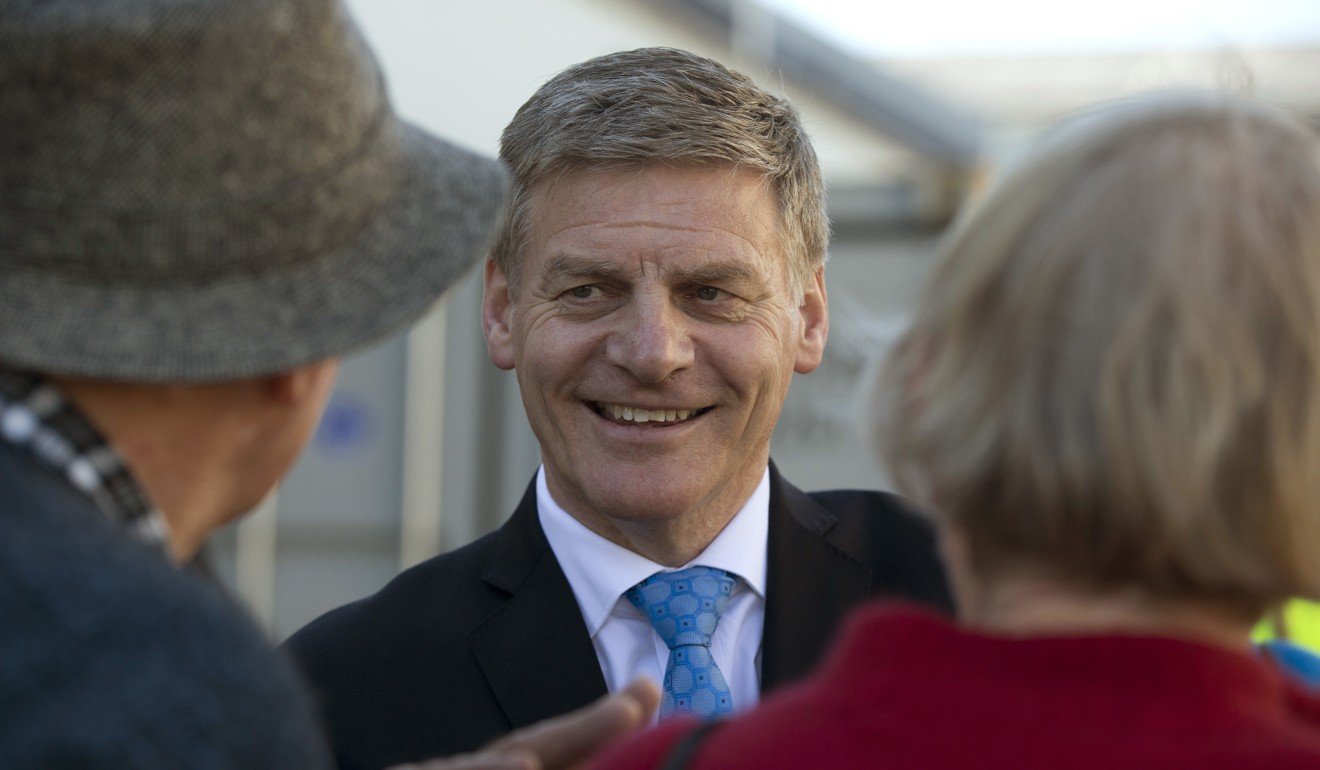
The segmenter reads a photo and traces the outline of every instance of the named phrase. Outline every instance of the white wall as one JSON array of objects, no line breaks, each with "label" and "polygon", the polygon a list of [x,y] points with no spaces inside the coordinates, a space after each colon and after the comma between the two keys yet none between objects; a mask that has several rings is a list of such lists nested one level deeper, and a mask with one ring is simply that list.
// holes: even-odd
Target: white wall
[{"label": "white wall", "polygon": [[829,179],[864,182],[912,167],[912,158],[835,108],[796,88],[792,78],[735,56],[727,40],[713,30],[694,29],[681,6],[643,0],[481,0],[477,2],[452,2],[448,0],[348,0],[349,6],[383,65],[397,109],[407,118],[473,149],[495,154],[500,132],[520,105],[548,78],[570,65],[601,54],[645,46],[674,46],[707,55],[747,72],[764,85],[787,95],[801,110]]}]

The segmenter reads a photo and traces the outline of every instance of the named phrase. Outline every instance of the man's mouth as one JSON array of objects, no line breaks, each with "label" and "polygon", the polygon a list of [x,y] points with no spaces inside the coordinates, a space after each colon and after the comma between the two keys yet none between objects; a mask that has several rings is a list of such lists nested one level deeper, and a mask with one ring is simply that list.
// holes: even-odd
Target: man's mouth
[{"label": "man's mouth", "polygon": [[588,402],[589,406],[600,416],[617,424],[646,425],[657,427],[681,423],[695,418],[709,411],[714,407],[694,407],[667,409],[652,409],[632,405],[616,404],[601,402]]}]

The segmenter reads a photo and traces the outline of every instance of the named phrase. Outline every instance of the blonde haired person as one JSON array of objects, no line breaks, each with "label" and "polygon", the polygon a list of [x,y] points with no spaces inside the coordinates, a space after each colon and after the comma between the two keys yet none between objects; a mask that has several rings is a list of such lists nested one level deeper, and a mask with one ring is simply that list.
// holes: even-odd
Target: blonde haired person
[{"label": "blonde haired person", "polygon": [[1320,768],[1320,703],[1251,649],[1249,631],[1266,609],[1290,596],[1320,597],[1320,192],[1320,142],[1296,121],[1253,101],[1189,94],[1147,97],[1108,107],[1065,126],[960,222],[943,246],[941,261],[883,376],[877,434],[888,464],[904,489],[925,502],[937,526],[960,609],[959,625],[911,608],[873,605],[855,616],[833,654],[809,682],[698,738],[691,725],[666,726],[607,757],[602,767],[649,767],[677,751],[690,767],[1125,768]]}]

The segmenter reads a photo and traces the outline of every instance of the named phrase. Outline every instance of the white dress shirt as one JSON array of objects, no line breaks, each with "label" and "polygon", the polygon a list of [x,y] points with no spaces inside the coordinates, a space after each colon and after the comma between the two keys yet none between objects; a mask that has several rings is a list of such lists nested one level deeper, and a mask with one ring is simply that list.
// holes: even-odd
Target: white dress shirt
[{"label": "white dress shirt", "polygon": [[[550,495],[542,466],[536,477],[539,521],[573,591],[594,646],[609,692],[617,692],[641,674],[661,683],[670,652],[646,618],[623,594],[651,574],[669,569],[593,533],[560,507]],[[712,637],[711,654],[730,687],[735,711],[747,710],[758,702],[761,641],[764,623],[769,494],[768,468],[755,490],[734,518],[705,550],[686,565],[720,568],[740,577]]]}]

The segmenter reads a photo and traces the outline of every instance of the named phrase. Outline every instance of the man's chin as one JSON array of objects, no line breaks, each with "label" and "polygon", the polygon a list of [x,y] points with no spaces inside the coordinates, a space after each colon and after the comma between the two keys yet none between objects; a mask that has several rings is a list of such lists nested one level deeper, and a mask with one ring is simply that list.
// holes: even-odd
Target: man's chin
[{"label": "man's chin", "polygon": [[[741,504],[743,499],[736,500],[731,511],[715,511],[726,506],[722,492],[738,489],[746,485],[713,473],[709,463],[692,462],[692,455],[682,458],[666,458],[661,462],[631,462],[597,453],[589,460],[580,457],[576,467],[588,469],[587,473],[571,478],[573,483],[561,487],[554,483],[554,471],[547,466],[550,493],[565,509],[597,531],[616,521],[620,527],[661,527],[668,523],[681,524],[724,514],[731,518]],[[588,519],[596,519],[594,527]]]},{"label": "man's chin", "polygon": [[603,515],[621,522],[654,523],[680,519],[698,507],[703,496],[684,490],[675,490],[673,485],[658,484],[650,487],[644,486],[618,491],[612,494],[595,496],[591,499],[591,507]]},{"label": "man's chin", "polygon": [[663,525],[667,522],[680,522],[701,508],[706,496],[691,490],[677,489],[672,484],[634,485],[626,489],[614,489],[602,494],[588,494],[580,507],[586,516],[616,522],[621,526]]},{"label": "man's chin", "polygon": [[737,506],[732,510],[718,510],[722,507],[713,501],[712,490],[675,490],[672,485],[657,487],[628,490],[628,494],[619,494],[593,500],[593,509],[602,513],[608,520],[621,529],[632,529],[639,532],[650,532],[661,536],[667,530],[706,529],[711,517],[727,519],[716,523],[720,529],[737,512]]}]

